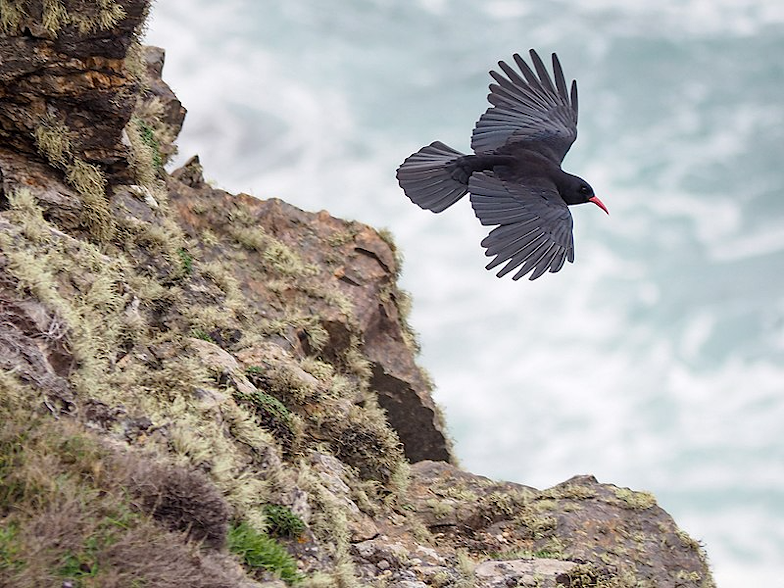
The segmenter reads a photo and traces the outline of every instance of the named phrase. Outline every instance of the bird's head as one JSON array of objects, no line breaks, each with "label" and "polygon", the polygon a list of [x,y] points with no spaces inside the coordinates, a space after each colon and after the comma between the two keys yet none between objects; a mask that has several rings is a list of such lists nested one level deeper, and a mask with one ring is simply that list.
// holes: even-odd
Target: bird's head
[{"label": "bird's head", "polygon": [[594,193],[593,189],[586,181],[579,177],[569,174],[564,174],[567,180],[559,187],[559,191],[564,201],[569,205],[573,205],[591,202],[595,204],[609,215],[609,212],[606,207],[598,197]]}]

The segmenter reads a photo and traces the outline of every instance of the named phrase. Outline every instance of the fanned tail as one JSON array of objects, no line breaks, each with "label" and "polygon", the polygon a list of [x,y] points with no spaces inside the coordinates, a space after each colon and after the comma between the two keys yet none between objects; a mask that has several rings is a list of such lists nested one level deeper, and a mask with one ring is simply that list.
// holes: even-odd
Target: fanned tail
[{"label": "fanned tail", "polygon": [[397,170],[397,180],[409,199],[422,208],[437,213],[445,210],[468,192],[467,177],[458,170],[454,163],[465,155],[440,142],[435,141],[407,158]]}]

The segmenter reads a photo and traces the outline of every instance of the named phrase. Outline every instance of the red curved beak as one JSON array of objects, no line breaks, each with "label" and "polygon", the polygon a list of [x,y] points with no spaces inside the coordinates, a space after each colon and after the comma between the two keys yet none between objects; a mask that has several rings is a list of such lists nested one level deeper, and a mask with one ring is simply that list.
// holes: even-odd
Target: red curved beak
[{"label": "red curved beak", "polygon": [[595,196],[591,198],[588,201],[593,203],[603,210],[609,215],[609,211],[603,203],[598,197]]}]

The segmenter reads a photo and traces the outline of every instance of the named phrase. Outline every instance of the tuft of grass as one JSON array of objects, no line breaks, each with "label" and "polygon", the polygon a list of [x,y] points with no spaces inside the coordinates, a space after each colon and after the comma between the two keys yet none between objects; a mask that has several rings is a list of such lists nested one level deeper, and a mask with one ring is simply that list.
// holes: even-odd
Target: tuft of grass
[{"label": "tuft of grass", "polygon": [[270,534],[279,537],[296,538],[302,535],[305,530],[305,523],[286,506],[273,504],[269,504],[264,507],[264,512],[267,523],[267,528]]},{"label": "tuft of grass", "polygon": [[39,151],[54,165],[62,169],[66,166],[71,159],[72,155],[72,143],[70,137],[70,130],[66,125],[60,122],[53,116],[50,115],[41,120],[40,124],[35,128],[33,133],[36,145]]},{"label": "tuft of grass", "polygon": [[207,341],[213,343],[215,342],[211,335],[203,330],[199,329],[194,329],[190,335],[195,338]]},{"label": "tuft of grass", "polygon": [[323,541],[331,551],[334,563],[333,569],[331,573],[333,585],[342,588],[353,588],[359,586],[353,560],[350,554],[348,519],[342,502],[331,491],[326,488],[322,479],[314,470],[307,466],[300,469],[297,481],[297,485],[308,493],[315,507],[313,511],[310,526],[313,533]]},{"label": "tuft of grass", "polygon": [[539,514],[533,508],[523,508],[517,515],[514,520],[518,524],[526,528],[531,538],[536,539],[540,539],[548,537],[552,535],[557,526],[557,519],[552,516]]},{"label": "tuft of grass", "polygon": [[12,522],[0,528],[0,573],[17,571],[24,567],[25,563],[21,556],[21,546],[17,537],[19,533],[18,523]]},{"label": "tuft of grass", "polygon": [[235,241],[247,250],[259,252],[265,268],[272,273],[290,278],[309,277],[317,275],[319,271],[317,266],[305,263],[297,252],[265,231],[262,227],[257,226],[254,218],[245,209],[241,208],[232,212],[232,224],[229,228],[229,233]]},{"label": "tuft of grass", "polygon": [[346,229],[342,231],[337,231],[331,234],[326,240],[327,244],[333,247],[339,247],[349,242],[354,240],[360,229],[355,223],[349,223]]},{"label": "tuft of grass", "polygon": [[27,188],[21,188],[8,195],[8,203],[11,219],[18,223],[22,228],[23,235],[31,241],[37,243],[42,243],[47,240],[50,233],[49,228],[43,216],[42,210],[38,205],[31,191]]},{"label": "tuft of grass", "polygon": [[[298,441],[302,434],[302,424],[299,418],[290,412],[288,408],[275,397],[261,390],[256,390],[251,393],[235,390],[233,394],[235,399],[252,410],[260,426],[270,432],[286,452],[291,451],[293,447]],[[246,372],[249,380],[256,385],[263,384],[263,377],[252,368],[260,369],[253,365]]]},{"label": "tuft of grass", "polygon": [[465,549],[458,549],[455,554],[456,558],[457,568],[460,577],[455,584],[455,588],[472,588],[475,584],[475,572],[476,564]]},{"label": "tuft of grass", "polygon": [[644,510],[656,506],[657,503],[654,495],[649,492],[643,491],[634,491],[627,488],[615,488],[615,497],[620,501],[621,505],[627,508],[638,510]]},{"label": "tuft of grass", "polygon": [[152,126],[147,122],[135,114],[126,125],[125,130],[130,146],[130,160],[136,176],[136,182],[151,189],[155,189],[157,175],[164,163],[164,158],[161,149],[161,144]]},{"label": "tuft of grass", "polygon": [[[99,10],[94,20],[87,19],[87,25],[92,28],[95,27],[105,30],[107,30],[113,27],[126,16],[125,11],[122,6],[113,0],[98,0]],[[81,25],[81,20],[77,22]]]},{"label": "tuft of grass", "polygon": [[425,503],[430,509],[434,517],[439,520],[442,520],[454,514],[455,510],[454,505],[437,499],[430,499]]},{"label": "tuft of grass", "polygon": [[[103,254],[91,243],[75,240],[56,232],[28,213],[25,219],[18,219],[23,225],[40,224],[40,232],[46,229],[48,236],[43,240],[25,239],[19,230],[12,226],[0,233],[0,248],[7,263],[5,270],[7,276],[15,281],[18,290],[42,302],[51,313],[57,316],[67,334],[69,350],[78,363],[76,369],[69,374],[69,382],[80,392],[88,391],[93,397],[106,389],[102,383],[124,330],[122,311],[129,297],[123,285],[128,268],[123,260],[110,258]],[[90,275],[89,279],[68,280],[73,276]]]},{"label": "tuft of grass", "polygon": [[78,586],[84,586],[82,580],[88,578],[94,578],[98,576],[100,569],[98,560],[99,544],[98,540],[94,535],[85,540],[83,549],[78,551],[68,552],[62,557],[61,564],[57,569],[56,573],[60,578],[74,580],[71,585]]},{"label": "tuft of grass", "polygon": [[[124,8],[114,0],[97,0],[69,12],[62,0],[43,0],[42,13],[42,24],[51,34],[55,35],[65,26],[72,24],[77,27],[81,35],[100,30],[109,30],[118,24],[126,15]],[[14,28],[18,27],[20,20],[16,20]]]},{"label": "tuft of grass", "polygon": [[[75,155],[69,127],[52,115],[47,115],[40,120],[33,133],[37,149],[44,155],[51,165],[64,171],[67,183],[78,191],[83,201],[82,222],[94,237],[101,241],[107,241],[113,236],[115,228],[106,197],[107,180],[100,167],[86,162]],[[59,2],[44,2],[44,21],[48,18],[52,27],[59,28],[59,23],[62,18],[67,18],[67,12],[64,17],[59,9],[65,10]],[[53,6],[47,14],[46,4]]]},{"label": "tuft of grass", "polygon": [[268,571],[276,575],[289,584],[297,583],[303,578],[298,571],[296,562],[283,546],[270,537],[258,531],[244,521],[230,527],[227,538],[229,550],[240,557],[244,564],[251,569]]},{"label": "tuft of grass", "polygon": [[66,180],[81,194],[84,205],[82,212],[82,222],[88,229],[91,235],[101,241],[108,241],[114,234],[116,228],[109,207],[105,192],[107,181],[102,171],[98,166],[87,163],[78,158],[74,158],[66,167]]},{"label": "tuft of grass", "polygon": [[42,8],[42,23],[49,33],[55,34],[64,26],[68,24],[69,20],[69,16],[67,11],[60,0],[44,0]]},{"label": "tuft of grass", "polygon": [[[247,400],[256,408],[264,412],[269,413],[277,419],[289,425],[292,418],[292,414],[281,401],[271,395],[258,389],[257,393],[250,395],[242,395],[239,393],[236,394]],[[258,372],[253,370],[261,369],[256,366],[252,366],[246,371],[251,382],[260,382]]]},{"label": "tuft of grass", "polygon": [[191,254],[183,246],[176,251],[180,259],[182,272],[186,275],[191,275],[193,271],[193,258]]},{"label": "tuft of grass", "polygon": [[137,499],[138,507],[160,524],[173,531],[180,532],[210,548],[219,549],[224,545],[228,528],[229,508],[221,494],[208,477],[199,472],[149,461],[140,460],[133,456],[117,461],[117,466],[126,473],[130,493]]},{"label": "tuft of grass", "polygon": [[403,472],[407,470],[401,443],[395,431],[390,428],[381,409],[371,404],[368,399],[368,405],[362,408],[351,406],[346,414],[341,417],[330,417],[324,420],[323,428],[331,440],[331,446],[335,456],[345,463],[355,468],[362,479],[377,480],[397,494],[399,489],[394,487],[396,482],[405,480],[407,476]]},{"label": "tuft of grass", "polygon": [[0,0],[0,29],[4,33],[9,33],[17,29],[22,19],[26,14],[24,10],[24,4],[17,0]]},{"label": "tuft of grass", "polygon": [[578,484],[570,483],[560,485],[543,491],[539,494],[542,498],[583,500],[594,497],[597,495],[595,488]]},{"label": "tuft of grass", "polygon": [[137,123],[141,140],[152,150],[152,163],[155,169],[161,169],[163,166],[163,158],[160,151],[160,142],[156,137],[153,128],[143,120],[137,117]]}]

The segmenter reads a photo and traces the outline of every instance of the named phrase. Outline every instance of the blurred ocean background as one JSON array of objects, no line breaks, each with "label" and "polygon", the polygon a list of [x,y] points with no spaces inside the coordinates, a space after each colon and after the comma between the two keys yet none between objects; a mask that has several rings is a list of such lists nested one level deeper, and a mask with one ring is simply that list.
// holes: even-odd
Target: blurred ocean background
[{"label": "blurred ocean background", "polygon": [[[209,179],[227,190],[283,199],[306,210],[321,210],[392,230],[406,258],[401,285],[413,294],[412,324],[422,337],[421,364],[433,375],[463,467],[477,473],[545,488],[585,472],[602,481],[651,492],[684,529],[706,546],[719,588],[782,587],[784,556],[784,3],[779,0],[362,0],[324,1],[180,0],[156,4],[146,41],[168,50],[164,76],[188,110],[177,163],[198,152]],[[479,243],[485,234],[466,199],[439,216],[421,210],[407,200],[395,181],[395,169],[407,155],[436,138],[466,152],[474,122],[486,108],[488,72],[500,60],[533,47],[544,55],[557,50],[568,79],[577,78],[580,92],[579,136],[563,167],[587,179],[610,210],[609,217],[594,206],[574,207],[576,263],[534,282],[499,279],[483,268],[486,259]]]}]

